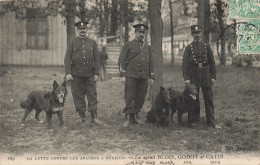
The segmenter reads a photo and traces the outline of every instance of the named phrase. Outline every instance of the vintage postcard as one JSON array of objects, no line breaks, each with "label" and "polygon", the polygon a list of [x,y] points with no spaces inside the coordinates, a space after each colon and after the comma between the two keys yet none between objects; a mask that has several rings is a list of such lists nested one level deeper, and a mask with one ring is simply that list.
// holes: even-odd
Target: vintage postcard
[{"label": "vintage postcard", "polygon": [[[0,1],[0,165],[168,165],[260,165],[260,53],[260,0],[129,0],[24,0]],[[161,19],[156,27],[150,27],[149,6],[150,1],[159,3],[150,7],[151,11],[161,14],[163,24],[162,41],[162,53],[160,57],[152,52],[156,47],[152,47],[151,29],[159,27]],[[203,75],[208,76],[209,86],[199,85],[187,94],[187,87],[191,81],[184,79],[183,56],[185,51],[190,53],[189,65],[197,74],[198,81],[204,81]],[[120,76],[118,63],[121,53],[129,53],[126,69],[140,73],[137,77],[127,73],[128,80]],[[156,56],[164,62],[157,60],[155,70],[160,70],[162,74],[158,75],[151,73],[149,60]],[[136,84],[141,85],[135,88],[133,102],[126,99],[127,88]],[[95,61],[105,51],[108,55],[107,59],[103,59],[102,68],[98,73]],[[242,57],[237,65],[233,64],[240,54],[254,54],[254,58],[246,61]],[[189,122],[189,113],[196,108],[200,120]],[[147,120],[152,109],[157,112],[154,123]],[[161,92],[153,98],[153,85],[157,85]],[[124,112],[128,103],[134,111],[129,115]],[[220,20],[217,9],[226,10]],[[70,72],[70,68],[65,68],[64,63],[77,68]],[[225,51],[223,57],[218,55],[217,49]],[[72,81],[82,81],[82,85],[75,85]],[[225,42],[218,42],[221,33]],[[86,109],[78,110],[78,103]],[[63,60],[70,52],[69,61]],[[222,33],[220,28],[222,24],[226,31]],[[212,76],[212,70],[216,71],[216,77]],[[91,113],[91,109],[97,110],[97,114]],[[99,76],[99,80],[95,80],[93,75]],[[87,96],[80,97],[77,92]],[[238,52],[232,52],[233,46]],[[213,117],[216,123],[210,123]],[[58,84],[63,87],[57,90]],[[248,67],[242,66],[247,62]],[[193,42],[192,50],[189,46]],[[69,76],[70,80],[64,82]]]}]

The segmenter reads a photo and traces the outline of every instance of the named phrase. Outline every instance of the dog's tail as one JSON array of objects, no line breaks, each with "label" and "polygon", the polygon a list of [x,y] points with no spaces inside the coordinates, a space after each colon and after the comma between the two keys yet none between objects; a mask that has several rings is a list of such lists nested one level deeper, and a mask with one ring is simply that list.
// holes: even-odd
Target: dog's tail
[{"label": "dog's tail", "polygon": [[28,96],[29,97],[25,100],[20,102],[20,106],[24,109],[31,109],[33,105],[33,98]]}]

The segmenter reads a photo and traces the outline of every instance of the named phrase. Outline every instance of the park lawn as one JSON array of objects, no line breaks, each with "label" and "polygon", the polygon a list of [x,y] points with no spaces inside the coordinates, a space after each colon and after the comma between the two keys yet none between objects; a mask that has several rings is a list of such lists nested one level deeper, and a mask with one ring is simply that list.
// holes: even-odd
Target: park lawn
[{"label": "park lawn", "polygon": [[[140,154],[149,155],[158,153],[162,154],[201,153],[227,153],[232,154],[241,153],[256,153],[259,151],[260,105],[260,80],[259,69],[255,68],[240,68],[229,66],[217,66],[217,85],[213,87],[216,122],[223,128],[219,130],[207,128],[206,123],[204,107],[201,94],[201,122],[192,128],[190,128],[185,125],[181,126],[177,124],[177,118],[175,113],[174,118],[174,123],[170,123],[169,127],[158,127],[146,123],[142,125],[133,125],[127,128],[123,128],[124,117],[122,110],[124,106],[123,93],[124,84],[118,78],[110,79],[107,81],[98,81],[97,86],[99,104],[98,117],[103,124],[91,125],[90,120],[90,113],[86,113],[88,120],[84,123],[79,123],[79,118],[75,111],[70,90],[66,102],[64,114],[64,127],[60,129],[57,116],[53,116],[53,130],[48,130],[45,125],[37,122],[34,118],[34,112],[28,115],[25,126],[21,126],[20,122],[23,116],[24,110],[20,108],[19,102],[24,99],[30,91],[36,89],[51,90],[53,81],[56,80],[61,83],[64,76],[64,69],[60,67],[4,67],[4,75],[0,77],[0,126],[1,130],[0,135],[0,152],[18,155],[29,154],[43,155],[60,154],[108,155],[121,154],[133,155]],[[179,90],[184,90],[181,68],[180,65],[173,66],[165,64],[163,85],[166,87],[172,87]],[[145,122],[146,114],[151,106],[147,100],[140,115]],[[45,120],[45,113],[41,112],[40,119]],[[188,120],[186,113],[183,117],[184,121]]]}]

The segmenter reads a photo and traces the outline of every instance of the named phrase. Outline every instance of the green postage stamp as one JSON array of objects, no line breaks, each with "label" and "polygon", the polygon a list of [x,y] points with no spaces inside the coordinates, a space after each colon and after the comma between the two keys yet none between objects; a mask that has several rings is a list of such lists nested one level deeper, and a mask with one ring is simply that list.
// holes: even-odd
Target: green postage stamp
[{"label": "green postage stamp", "polygon": [[250,19],[252,20],[241,21],[239,21],[244,23],[238,23],[237,26],[237,47],[238,53],[248,53],[259,54],[260,52],[260,19]]},{"label": "green postage stamp", "polygon": [[229,0],[229,18],[239,18],[243,19],[250,18],[259,18],[260,20],[260,1],[258,0]]},{"label": "green postage stamp", "polygon": [[260,0],[229,0],[229,18],[232,19],[236,19],[237,21],[237,49],[238,53],[243,53],[260,54]]}]

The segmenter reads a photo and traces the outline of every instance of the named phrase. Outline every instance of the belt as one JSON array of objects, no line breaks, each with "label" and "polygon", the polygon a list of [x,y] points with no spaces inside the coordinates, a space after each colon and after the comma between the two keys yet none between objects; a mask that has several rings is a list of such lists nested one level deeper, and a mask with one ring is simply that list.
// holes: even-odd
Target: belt
[{"label": "belt", "polygon": [[196,67],[200,68],[205,67],[210,65],[207,63],[198,63],[197,64],[193,64],[189,65],[192,67]]}]

